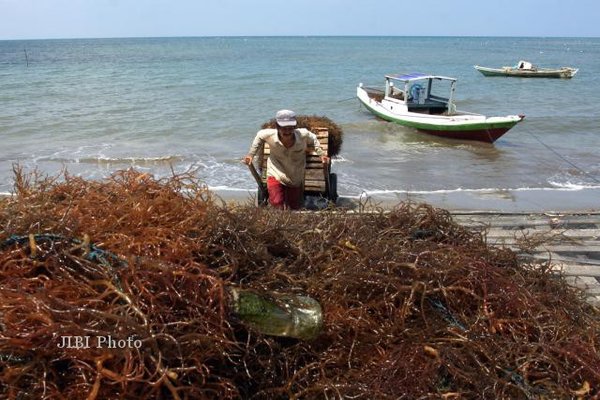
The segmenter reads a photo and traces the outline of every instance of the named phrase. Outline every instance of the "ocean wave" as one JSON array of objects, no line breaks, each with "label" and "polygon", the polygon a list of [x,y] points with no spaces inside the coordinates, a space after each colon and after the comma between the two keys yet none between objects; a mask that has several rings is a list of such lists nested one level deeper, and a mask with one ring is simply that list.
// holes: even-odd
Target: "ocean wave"
[{"label": "ocean wave", "polygon": [[178,155],[165,155],[167,156],[146,157],[142,156],[138,157],[118,157],[96,156],[91,156],[76,158],[59,157],[53,156],[36,158],[36,162],[55,162],[69,164],[69,163],[88,164],[139,164],[143,165],[160,164],[165,164],[184,161],[185,157]]},{"label": "ocean wave", "polygon": [[382,190],[364,190],[361,195],[353,196],[347,196],[350,197],[360,197],[366,195],[386,195],[390,194],[421,195],[439,194],[462,193],[493,193],[516,192],[552,191],[577,191],[595,189],[600,189],[600,185],[570,185],[572,186],[558,187],[532,187],[510,188],[480,188],[476,189],[462,188],[449,189],[427,190],[402,190],[398,189]]},{"label": "ocean wave", "polygon": [[548,182],[552,185],[557,189],[566,190],[572,190],[593,189],[600,188],[600,183],[593,184],[589,184],[578,182],[571,182],[569,181],[565,182],[561,182],[550,180]]},{"label": "ocean wave", "polygon": [[217,186],[208,186],[208,189],[214,191],[221,191],[240,192],[245,192],[252,191],[253,189],[234,187],[233,187],[225,185],[221,185]]},{"label": "ocean wave", "polygon": [[184,161],[185,157],[178,155],[165,155],[167,156],[145,157],[88,157],[80,158],[78,162],[81,163],[120,163],[135,164],[139,163],[144,164],[159,164]]},{"label": "ocean wave", "polygon": [[349,159],[348,159],[341,155],[333,156],[331,160],[333,164],[342,163],[353,163],[353,161]]}]

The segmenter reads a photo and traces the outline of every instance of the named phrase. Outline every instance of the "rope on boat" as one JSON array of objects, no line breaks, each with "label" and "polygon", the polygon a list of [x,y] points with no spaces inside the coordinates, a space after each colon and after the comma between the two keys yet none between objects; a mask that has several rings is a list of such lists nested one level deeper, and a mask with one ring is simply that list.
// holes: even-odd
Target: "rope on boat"
[{"label": "rope on boat", "polygon": [[562,160],[595,182],[600,184],[600,179],[598,179],[594,176],[590,174],[577,165],[575,164],[559,153],[554,149],[545,143],[536,135],[529,129],[524,130],[528,133],[541,144],[553,153]]}]

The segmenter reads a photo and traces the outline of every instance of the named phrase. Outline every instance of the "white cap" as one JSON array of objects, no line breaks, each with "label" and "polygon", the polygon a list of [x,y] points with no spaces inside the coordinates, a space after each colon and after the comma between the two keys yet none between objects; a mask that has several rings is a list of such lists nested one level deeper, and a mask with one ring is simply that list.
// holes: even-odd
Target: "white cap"
[{"label": "white cap", "polygon": [[284,109],[277,112],[275,117],[277,124],[281,127],[292,126],[296,126],[297,122],[296,119],[296,115],[293,111]]}]

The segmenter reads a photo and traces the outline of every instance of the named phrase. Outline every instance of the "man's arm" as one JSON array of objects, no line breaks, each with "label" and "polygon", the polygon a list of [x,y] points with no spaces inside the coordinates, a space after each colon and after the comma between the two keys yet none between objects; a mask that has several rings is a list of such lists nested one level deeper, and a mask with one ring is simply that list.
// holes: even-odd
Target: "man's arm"
[{"label": "man's arm", "polygon": [[250,147],[250,149],[248,153],[242,160],[242,162],[248,165],[250,165],[259,148],[264,145],[265,139],[267,135],[262,131],[259,131],[256,135]]},{"label": "man's arm", "polygon": [[308,130],[309,138],[312,140],[314,148],[315,153],[319,156],[320,156],[322,163],[327,164],[329,163],[330,159],[327,155],[326,153],[321,146],[321,145],[317,137],[313,132],[309,131]]}]

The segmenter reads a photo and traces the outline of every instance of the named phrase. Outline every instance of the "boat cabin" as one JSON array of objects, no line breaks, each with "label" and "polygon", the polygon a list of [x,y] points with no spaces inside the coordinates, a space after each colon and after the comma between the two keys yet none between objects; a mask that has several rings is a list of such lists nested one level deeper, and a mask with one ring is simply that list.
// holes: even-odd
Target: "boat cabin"
[{"label": "boat cabin", "polygon": [[398,106],[405,106],[408,112],[412,112],[428,114],[442,114],[449,115],[453,114],[456,110],[453,100],[456,84],[456,79],[451,77],[429,75],[420,73],[410,73],[412,74],[394,75],[385,75],[385,89],[383,98],[380,102],[387,103],[392,110],[395,102]]},{"label": "boat cabin", "polygon": [[522,60],[520,60],[517,65],[517,68],[523,70],[534,70],[535,68],[532,63]]}]

